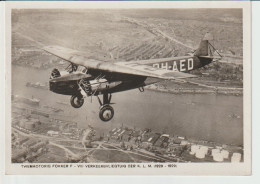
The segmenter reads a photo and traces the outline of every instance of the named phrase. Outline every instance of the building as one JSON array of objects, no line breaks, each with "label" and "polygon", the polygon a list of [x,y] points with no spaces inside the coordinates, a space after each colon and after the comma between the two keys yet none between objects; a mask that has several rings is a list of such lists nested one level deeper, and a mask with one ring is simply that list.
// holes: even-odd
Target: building
[{"label": "building", "polygon": [[33,139],[29,139],[29,140],[22,144],[24,145],[21,145],[27,148],[29,148],[34,145],[37,144],[38,140]]},{"label": "building", "polygon": [[57,131],[49,130],[47,133],[48,136],[59,136],[59,132]]},{"label": "building", "polygon": [[162,135],[159,133],[149,132],[145,134],[142,139],[142,147],[149,150],[150,148],[151,150],[151,148],[160,137]]},{"label": "building", "polygon": [[164,134],[159,137],[161,138],[158,138],[154,145],[156,147],[162,148],[166,148],[168,146],[169,140],[169,135],[168,134]]},{"label": "building", "polygon": [[128,129],[124,131],[121,136],[121,141],[129,142],[131,140],[133,132],[133,130],[129,129]]},{"label": "building", "polygon": [[18,124],[18,126],[27,130],[33,131],[34,130],[37,128],[41,125],[41,123],[38,119],[32,118],[24,119],[26,118],[22,119],[21,119]]},{"label": "building", "polygon": [[24,161],[26,157],[28,152],[27,151],[24,147],[23,149],[19,149],[15,151],[12,155],[12,162],[17,163],[24,162]]},{"label": "building", "polygon": [[110,135],[111,135],[110,139],[111,137],[111,140],[117,141],[120,141],[121,137],[121,135],[126,131],[122,128],[117,128],[116,130],[112,131]]}]

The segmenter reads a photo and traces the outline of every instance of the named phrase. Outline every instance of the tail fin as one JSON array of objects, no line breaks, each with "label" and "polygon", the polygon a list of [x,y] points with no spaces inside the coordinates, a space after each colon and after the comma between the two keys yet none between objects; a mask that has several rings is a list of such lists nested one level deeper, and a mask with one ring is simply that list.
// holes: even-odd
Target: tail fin
[{"label": "tail fin", "polygon": [[195,51],[194,56],[208,56],[209,54],[209,40],[213,40],[213,36],[209,33],[207,32],[206,34],[200,43],[199,48]]}]

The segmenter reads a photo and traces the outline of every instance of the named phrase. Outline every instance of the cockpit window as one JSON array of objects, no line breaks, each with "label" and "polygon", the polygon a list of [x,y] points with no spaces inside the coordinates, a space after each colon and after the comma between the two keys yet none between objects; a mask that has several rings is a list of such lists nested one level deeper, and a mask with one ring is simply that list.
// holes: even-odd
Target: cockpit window
[{"label": "cockpit window", "polygon": [[86,73],[87,73],[87,68],[83,66],[79,66],[81,65],[77,66],[79,65],[70,64],[65,70],[70,73],[77,71],[79,72]]},{"label": "cockpit window", "polygon": [[78,66],[77,71],[84,73],[87,73],[87,68],[83,66]]},{"label": "cockpit window", "polygon": [[75,71],[77,71],[78,66],[73,64],[70,64],[65,70],[70,73],[71,73]]}]

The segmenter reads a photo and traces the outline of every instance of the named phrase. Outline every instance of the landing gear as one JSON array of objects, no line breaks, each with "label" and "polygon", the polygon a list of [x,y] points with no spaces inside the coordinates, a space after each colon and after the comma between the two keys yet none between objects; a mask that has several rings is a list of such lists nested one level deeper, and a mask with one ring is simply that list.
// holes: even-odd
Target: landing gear
[{"label": "landing gear", "polygon": [[73,95],[70,100],[71,105],[75,108],[79,108],[84,104],[84,100],[83,96],[79,95]]},{"label": "landing gear", "polygon": [[101,101],[99,97],[97,96],[99,102],[101,107],[100,108],[99,116],[102,121],[106,122],[112,119],[114,115],[114,109],[109,105],[112,97],[111,93],[109,96],[108,93],[104,93],[106,94],[103,94],[103,104]]},{"label": "landing gear", "polygon": [[99,114],[99,116],[101,120],[106,122],[112,119],[114,115],[114,110],[110,105],[106,104],[107,105],[101,106]]}]

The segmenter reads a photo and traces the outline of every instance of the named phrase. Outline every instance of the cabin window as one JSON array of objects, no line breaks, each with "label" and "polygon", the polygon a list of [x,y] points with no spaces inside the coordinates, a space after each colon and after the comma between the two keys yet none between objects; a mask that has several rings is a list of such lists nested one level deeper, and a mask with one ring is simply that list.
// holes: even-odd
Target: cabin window
[{"label": "cabin window", "polygon": [[77,70],[78,72],[87,73],[87,68],[83,66],[78,66]]}]

